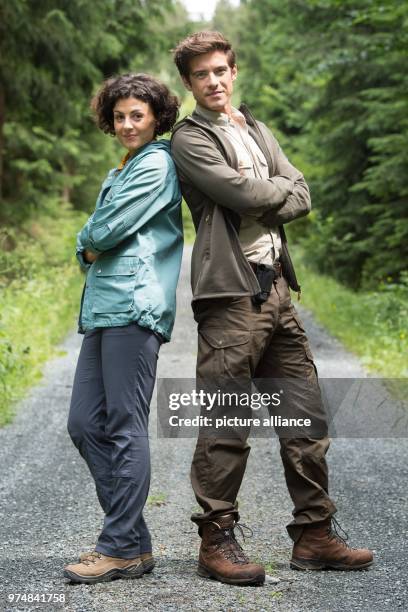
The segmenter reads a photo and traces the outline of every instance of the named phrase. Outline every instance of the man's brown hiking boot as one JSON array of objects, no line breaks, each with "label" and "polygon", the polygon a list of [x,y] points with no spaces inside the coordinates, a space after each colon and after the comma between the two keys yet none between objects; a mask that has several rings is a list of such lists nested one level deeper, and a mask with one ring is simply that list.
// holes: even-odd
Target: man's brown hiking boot
[{"label": "man's brown hiking boot", "polygon": [[237,526],[242,529],[239,524],[234,522],[234,517],[231,513],[220,517],[213,521],[205,523],[201,526],[202,534],[202,540],[199,555],[198,574],[203,577],[213,578],[224,583],[236,585],[259,585],[265,582],[265,571],[261,565],[251,563],[236,540],[233,527]]},{"label": "man's brown hiking boot", "polygon": [[73,582],[80,583],[93,584],[99,582],[109,581],[115,578],[140,578],[144,573],[143,565],[140,557],[133,559],[112,558],[95,551],[91,553],[79,563],[67,565],[64,569],[64,576]]},{"label": "man's brown hiking boot", "polygon": [[[143,573],[151,573],[155,566],[156,562],[152,554],[153,553],[142,553],[140,556],[143,566]],[[85,552],[80,554],[79,559],[79,563],[90,557],[95,554],[96,551]]]},{"label": "man's brown hiking boot", "polygon": [[292,556],[290,563],[291,569],[304,570],[321,570],[325,569],[344,570],[356,570],[366,568],[373,564],[373,553],[367,549],[353,549],[346,544],[347,536],[343,539],[332,527],[332,520],[335,527],[337,522],[333,518],[317,524],[305,527],[299,540],[294,544]]}]

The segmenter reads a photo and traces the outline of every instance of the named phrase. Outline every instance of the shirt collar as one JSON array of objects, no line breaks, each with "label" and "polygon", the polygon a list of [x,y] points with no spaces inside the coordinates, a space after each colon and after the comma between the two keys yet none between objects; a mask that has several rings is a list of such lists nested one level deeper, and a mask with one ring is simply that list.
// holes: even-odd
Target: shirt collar
[{"label": "shirt collar", "polygon": [[232,124],[237,123],[242,127],[246,127],[246,123],[244,115],[236,108],[232,107],[232,114],[230,118],[227,114],[209,110],[197,104],[195,110],[196,113],[204,118],[211,123],[216,125],[225,127]]}]

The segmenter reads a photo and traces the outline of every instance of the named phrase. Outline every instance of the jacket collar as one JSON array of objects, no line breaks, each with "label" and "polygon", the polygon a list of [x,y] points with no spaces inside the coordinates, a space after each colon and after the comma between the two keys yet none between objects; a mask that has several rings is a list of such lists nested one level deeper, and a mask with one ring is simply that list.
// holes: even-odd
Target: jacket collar
[{"label": "jacket collar", "polygon": [[219,149],[220,149],[228,164],[235,169],[238,170],[238,158],[234,148],[227,138],[226,138],[221,130],[215,128],[213,124],[209,120],[194,111],[191,115],[187,116],[177,123],[173,130],[173,135],[180,129],[187,125],[196,126],[211,134],[211,140],[214,140]]},{"label": "jacket collar", "polygon": [[[192,114],[187,116],[177,123],[173,130],[173,134],[187,124],[195,125],[204,129],[211,134],[214,139],[226,158],[228,164],[232,167],[238,170],[238,159],[235,150],[226,137],[222,134],[221,130],[216,130],[210,120],[195,111]],[[238,109],[244,116],[247,123],[249,132],[263,153],[267,161],[269,170],[269,175],[273,176],[273,161],[268,147],[260,127],[247,105],[242,103]]]}]

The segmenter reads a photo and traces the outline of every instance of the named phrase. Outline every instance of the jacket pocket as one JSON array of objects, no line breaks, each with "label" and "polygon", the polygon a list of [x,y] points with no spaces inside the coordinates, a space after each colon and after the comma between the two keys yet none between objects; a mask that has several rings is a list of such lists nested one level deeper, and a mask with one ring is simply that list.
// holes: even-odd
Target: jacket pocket
[{"label": "jacket pocket", "polygon": [[109,189],[105,195],[103,202],[103,204],[105,204],[111,201],[120,190],[125,182],[122,180],[120,181],[115,181],[111,186],[107,185],[106,189]]},{"label": "jacket pocket", "polygon": [[225,330],[217,328],[203,328],[199,330],[199,351],[198,376],[205,379],[220,378],[248,379],[251,375],[250,368],[250,359],[249,348],[250,332],[239,330]]},{"label": "jacket pocket", "polygon": [[95,279],[92,308],[92,312],[97,314],[127,312],[134,309],[134,295],[136,280],[136,263],[132,264],[128,263],[113,261],[101,261],[100,263],[96,262]]}]

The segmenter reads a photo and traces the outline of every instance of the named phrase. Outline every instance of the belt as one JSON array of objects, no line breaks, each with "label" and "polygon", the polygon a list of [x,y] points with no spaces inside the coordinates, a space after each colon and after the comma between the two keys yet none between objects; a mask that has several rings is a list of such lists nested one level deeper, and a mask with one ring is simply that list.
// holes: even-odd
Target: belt
[{"label": "belt", "polygon": [[271,268],[275,271],[276,277],[278,277],[282,276],[282,268],[281,264],[279,260],[274,262],[272,266],[270,266],[266,264],[259,264],[248,260],[248,262],[255,274],[257,274],[257,271],[260,270],[267,268]]}]

